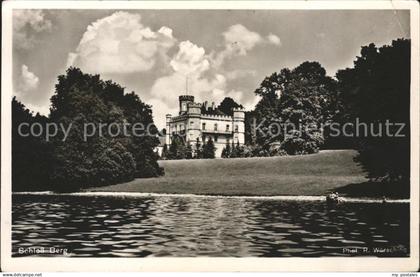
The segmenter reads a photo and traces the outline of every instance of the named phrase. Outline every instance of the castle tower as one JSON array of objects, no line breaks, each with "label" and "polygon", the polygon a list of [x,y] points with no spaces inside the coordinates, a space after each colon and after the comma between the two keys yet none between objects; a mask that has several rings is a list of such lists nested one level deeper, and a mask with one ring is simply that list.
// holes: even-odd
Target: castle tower
[{"label": "castle tower", "polygon": [[246,144],[245,143],[245,113],[244,109],[239,108],[235,108],[234,110],[233,108],[233,136],[235,145],[238,141],[240,145]]},{"label": "castle tower", "polygon": [[186,141],[192,143],[190,144],[195,144],[196,140],[196,139],[201,137],[201,129],[200,131],[201,121],[200,119],[201,115],[201,104],[195,103],[189,103],[187,107],[187,111],[188,119],[186,123],[187,127],[187,136]]},{"label": "castle tower", "polygon": [[187,113],[188,108],[188,104],[190,103],[194,103],[194,96],[190,95],[182,95],[180,96],[179,97],[179,115],[182,115]]},{"label": "castle tower", "polygon": [[166,114],[166,129],[165,142],[167,146],[168,144],[168,147],[171,143],[170,136],[171,132],[170,127],[170,122],[172,117],[171,114]]}]

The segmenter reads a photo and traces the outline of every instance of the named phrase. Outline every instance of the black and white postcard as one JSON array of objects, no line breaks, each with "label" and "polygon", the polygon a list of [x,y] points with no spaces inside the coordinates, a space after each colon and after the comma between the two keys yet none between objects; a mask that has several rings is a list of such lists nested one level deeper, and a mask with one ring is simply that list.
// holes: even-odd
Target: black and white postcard
[{"label": "black and white postcard", "polygon": [[416,271],[419,265],[419,5],[416,1],[254,1],[147,1],[143,2],[119,1],[4,1],[3,6],[1,120],[1,267],[9,271],[344,271]]}]

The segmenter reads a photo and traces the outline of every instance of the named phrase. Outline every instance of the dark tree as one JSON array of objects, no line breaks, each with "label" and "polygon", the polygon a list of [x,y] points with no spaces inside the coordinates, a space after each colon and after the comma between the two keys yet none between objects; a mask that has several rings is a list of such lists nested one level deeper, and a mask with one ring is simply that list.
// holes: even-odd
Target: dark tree
[{"label": "dark tree", "polygon": [[224,114],[231,116],[233,116],[233,109],[238,108],[242,108],[244,107],[233,100],[233,99],[229,97],[225,97],[217,108],[220,111]]},{"label": "dark tree", "polygon": [[[132,136],[130,140],[128,140],[127,148],[132,154],[136,162],[136,170],[135,177],[144,178],[160,176],[164,174],[163,168],[159,167],[157,161],[158,157],[154,150],[159,144],[159,132],[157,128],[154,124],[151,107],[140,100],[137,94],[133,92],[126,94],[120,99],[121,103],[118,108],[123,111],[123,115],[125,119],[124,122],[129,123],[133,126],[137,123],[142,123],[145,128],[147,129],[144,136]],[[113,84],[110,88],[116,90],[124,90],[119,85]],[[134,133],[131,128],[129,133]]]},{"label": "dark tree", "polygon": [[199,159],[203,158],[203,148],[200,142],[200,140],[197,136],[196,140],[195,149],[195,158]]},{"label": "dark tree", "polygon": [[229,158],[231,155],[231,148],[229,143],[227,143],[221,154],[222,158]]},{"label": "dark tree", "polygon": [[169,148],[168,159],[186,159],[187,157],[187,149],[184,142],[183,138],[180,136],[174,135],[171,140],[171,144]]},{"label": "dark tree", "polygon": [[163,147],[162,152],[161,159],[168,159],[169,152],[167,144],[165,143]]},{"label": "dark tree", "polygon": [[245,144],[248,145],[252,145],[252,146],[256,145],[256,134],[255,129],[254,129],[256,124],[253,124],[256,122],[256,118],[255,111],[253,110],[249,111],[246,111],[245,114],[245,123],[244,121],[245,127]]},{"label": "dark tree", "polygon": [[[360,122],[371,124],[378,130],[379,125],[385,126],[386,122],[403,124],[405,126],[400,134],[402,137],[391,136],[387,135],[375,136],[370,135],[357,139],[360,154],[357,160],[363,165],[368,172],[370,178],[392,181],[402,181],[409,185],[410,165],[410,40],[399,39],[393,41],[391,45],[387,45],[379,48],[372,44],[362,47],[360,56],[355,59],[353,67],[338,71],[336,76],[339,81],[340,99],[343,105],[343,118],[348,121],[354,121],[357,117]],[[394,126],[390,128],[390,134],[395,134],[400,127]]]},{"label": "dark tree", "polygon": [[203,148],[203,158],[207,159],[211,159],[215,158],[215,151],[216,149],[212,138],[210,137],[208,141],[206,143]]},{"label": "dark tree", "polygon": [[304,62],[293,70],[283,69],[279,73],[274,73],[263,81],[255,93],[261,96],[262,98],[256,107],[253,115],[256,120],[256,125],[261,127],[262,132],[256,132],[255,142],[267,150],[272,143],[281,142],[284,150],[289,154],[303,154],[317,152],[323,143],[322,126],[332,118],[332,108],[334,111],[335,86],[335,82],[332,78],[327,76],[324,68],[318,62]]},{"label": "dark tree", "polygon": [[228,157],[233,158],[234,158],[238,157],[235,145],[233,141],[232,141],[230,149],[231,149],[230,152],[230,156]]},{"label": "dark tree", "polygon": [[30,134],[29,129],[29,125],[21,125],[21,135],[18,131],[20,124],[29,124],[38,123],[45,126],[49,119],[38,114],[34,115],[21,103],[14,97],[12,100],[12,191],[18,191],[47,190],[51,189],[50,185],[49,172],[51,165],[51,143],[45,140],[45,136],[36,137]]},{"label": "dark tree", "polygon": [[[124,123],[130,126],[135,123],[141,123],[145,126],[150,126],[153,122],[150,106],[143,103],[134,93],[126,94],[121,86],[111,81],[102,81],[98,75],[84,74],[79,68],[69,68],[65,75],[59,76],[55,92],[51,99],[52,109],[51,107],[50,121],[67,126],[71,125],[71,131],[66,141],[62,141],[59,137],[54,140],[54,162],[51,171],[51,180],[59,190],[74,190],[83,187],[116,183],[130,180],[135,177],[149,177],[162,175],[164,171],[157,165],[157,155],[153,150],[159,143],[157,137],[152,134],[145,134],[141,136],[126,136],[121,130]],[[107,128],[99,130],[99,123],[106,124],[114,124],[119,134],[115,136],[110,134]],[[93,136],[85,137],[87,124],[93,124],[92,128],[96,131]],[[131,127],[128,127],[128,134],[133,134]],[[153,126],[150,130],[154,130]]]}]

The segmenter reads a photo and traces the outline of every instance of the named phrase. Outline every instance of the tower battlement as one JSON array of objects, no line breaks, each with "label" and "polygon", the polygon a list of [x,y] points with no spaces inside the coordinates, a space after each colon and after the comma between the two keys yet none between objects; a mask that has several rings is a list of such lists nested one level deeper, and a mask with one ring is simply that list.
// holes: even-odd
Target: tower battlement
[{"label": "tower battlement", "polygon": [[180,95],[179,97],[179,101],[194,102],[194,96],[192,95]]}]

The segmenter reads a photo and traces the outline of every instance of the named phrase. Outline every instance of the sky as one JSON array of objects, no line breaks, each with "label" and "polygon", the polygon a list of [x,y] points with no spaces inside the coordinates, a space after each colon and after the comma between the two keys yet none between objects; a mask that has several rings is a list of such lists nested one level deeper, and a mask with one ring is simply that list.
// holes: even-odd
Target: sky
[{"label": "sky", "polygon": [[197,102],[209,101],[218,103],[225,97],[231,97],[247,109],[252,109],[259,99],[254,92],[265,77],[286,67],[291,69],[306,61],[318,61],[333,78],[337,70],[351,67],[362,46],[373,42],[379,46],[390,43],[395,38],[409,38],[409,11],[381,10],[356,10],[350,11],[316,10],[114,10],[13,10],[13,94],[31,110],[48,116],[50,101],[58,76],[64,73],[69,66],[77,66],[85,73],[100,74],[102,79],[110,79],[126,88],[126,92],[133,91],[139,95],[141,100],[152,106],[154,120],[159,128],[164,128],[166,113],[176,115],[178,111],[178,96],[187,93],[195,96]]}]

